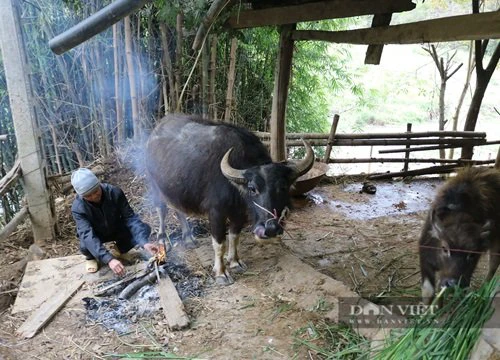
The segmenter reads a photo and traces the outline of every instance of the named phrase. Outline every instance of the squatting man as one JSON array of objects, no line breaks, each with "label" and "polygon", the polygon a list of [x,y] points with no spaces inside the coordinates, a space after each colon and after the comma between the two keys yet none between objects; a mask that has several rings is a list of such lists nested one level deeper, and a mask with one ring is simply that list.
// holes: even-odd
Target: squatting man
[{"label": "squatting man", "polygon": [[[159,246],[148,241],[151,230],[150,226],[144,223],[132,209],[123,191],[118,187],[105,183],[101,183],[94,173],[90,169],[80,168],[71,175],[71,183],[77,194],[73,202],[71,211],[76,224],[77,235],[80,242],[80,251],[86,258],[86,271],[90,273],[96,272],[101,264],[108,265],[115,274],[121,276],[125,275],[125,268],[119,257],[136,246],[141,246],[153,255],[159,251]],[[112,251],[108,251],[103,243],[113,242]]]}]

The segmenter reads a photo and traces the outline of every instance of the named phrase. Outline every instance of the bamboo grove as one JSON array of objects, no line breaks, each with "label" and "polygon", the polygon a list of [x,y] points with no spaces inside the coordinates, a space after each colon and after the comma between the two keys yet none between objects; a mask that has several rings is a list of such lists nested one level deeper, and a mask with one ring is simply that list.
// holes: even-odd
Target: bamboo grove
[{"label": "bamboo grove", "polygon": [[[190,0],[175,1],[157,0],[119,22],[100,34],[62,55],[53,55],[48,46],[49,40],[109,4],[109,0],[93,0],[84,2],[77,0],[32,0],[20,3],[20,15],[34,93],[34,103],[49,175],[66,173],[78,167],[87,165],[99,157],[107,157],[118,147],[128,143],[140,145],[158,120],[167,112],[197,113],[211,119],[238,124],[254,130],[268,131],[277,51],[278,34],[275,28],[267,28],[230,32],[221,26],[224,18],[217,22],[209,33],[200,52],[193,52],[192,45],[197,29],[210,4],[210,2]],[[291,85],[288,114],[290,131],[326,131],[329,107],[327,96],[335,87],[352,86],[350,77],[343,71],[343,64],[350,59],[347,51],[334,55],[328,55],[326,43],[302,43],[296,47],[295,78]],[[0,159],[2,176],[12,167],[16,157],[16,141],[10,112],[4,69],[0,64],[0,135],[6,135],[6,140],[0,141],[1,152]],[[8,221],[19,208],[22,191],[20,186],[3,196],[1,207],[4,211],[3,220]],[[334,27],[342,26],[343,20],[322,26]]]}]

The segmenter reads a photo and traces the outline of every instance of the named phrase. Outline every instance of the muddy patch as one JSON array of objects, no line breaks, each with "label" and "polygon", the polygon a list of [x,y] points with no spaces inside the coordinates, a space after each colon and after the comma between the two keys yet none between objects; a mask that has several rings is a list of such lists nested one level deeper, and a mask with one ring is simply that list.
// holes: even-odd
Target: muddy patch
[{"label": "muddy patch", "polygon": [[363,187],[363,183],[353,183],[344,185],[334,194],[320,188],[309,193],[308,196],[317,204],[322,203],[328,205],[333,212],[337,212],[351,219],[364,220],[378,218],[384,216],[395,216],[411,214],[426,210],[433,198],[437,188],[441,182],[438,180],[422,180],[409,183],[401,182],[374,182],[376,189],[376,194],[360,193]]}]

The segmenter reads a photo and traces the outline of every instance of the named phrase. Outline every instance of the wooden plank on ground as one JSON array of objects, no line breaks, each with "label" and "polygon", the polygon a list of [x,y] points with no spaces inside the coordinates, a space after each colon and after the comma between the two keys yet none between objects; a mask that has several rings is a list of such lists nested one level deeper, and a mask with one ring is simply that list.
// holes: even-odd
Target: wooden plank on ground
[{"label": "wooden plank on ground", "polygon": [[78,289],[82,286],[85,281],[83,280],[79,280],[74,282],[70,282],[68,286],[62,291],[57,292],[55,296],[49,299],[25,321],[22,325],[16,332],[16,334],[24,338],[32,338],[40,328],[41,328],[50,320]]},{"label": "wooden plank on ground", "polygon": [[184,328],[189,325],[189,319],[184,309],[184,306],[173,283],[167,274],[166,277],[159,278],[158,290],[160,298],[160,302],[167,321],[168,325],[172,330],[176,330]]}]

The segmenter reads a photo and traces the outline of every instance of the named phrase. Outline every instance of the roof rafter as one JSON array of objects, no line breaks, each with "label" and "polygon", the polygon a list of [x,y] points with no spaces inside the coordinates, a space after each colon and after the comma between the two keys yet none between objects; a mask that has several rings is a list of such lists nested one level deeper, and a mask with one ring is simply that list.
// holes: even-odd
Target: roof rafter
[{"label": "roof rafter", "polygon": [[354,1],[338,0],[326,0],[322,1],[289,6],[275,7],[263,9],[241,11],[230,17],[226,24],[235,29],[264,26],[271,26],[289,24],[307,21],[311,21],[367,15],[391,13],[407,11],[414,9],[416,5],[410,0],[358,0]]},{"label": "roof rafter", "polygon": [[331,31],[315,31],[297,30],[292,33],[292,39],[297,40],[318,40],[339,43],[360,44],[364,45],[379,44],[412,44],[469,40],[492,39],[500,38],[500,11],[463,15],[428,20],[398,25],[343,31],[329,32]]}]

